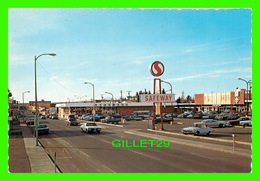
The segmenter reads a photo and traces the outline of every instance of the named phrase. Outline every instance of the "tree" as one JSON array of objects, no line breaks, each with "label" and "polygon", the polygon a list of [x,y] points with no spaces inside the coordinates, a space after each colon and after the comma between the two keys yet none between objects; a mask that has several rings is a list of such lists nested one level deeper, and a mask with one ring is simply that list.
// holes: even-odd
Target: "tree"
[{"label": "tree", "polygon": [[189,94],[186,98],[186,101],[184,102],[191,103],[192,101],[192,99],[190,95]]},{"label": "tree", "polygon": [[8,88],[8,98],[12,97],[12,94]]},{"label": "tree", "polygon": [[181,103],[181,98],[179,96],[176,101],[177,103]]},{"label": "tree", "polygon": [[166,92],[164,88],[163,87],[162,94],[166,94]]}]

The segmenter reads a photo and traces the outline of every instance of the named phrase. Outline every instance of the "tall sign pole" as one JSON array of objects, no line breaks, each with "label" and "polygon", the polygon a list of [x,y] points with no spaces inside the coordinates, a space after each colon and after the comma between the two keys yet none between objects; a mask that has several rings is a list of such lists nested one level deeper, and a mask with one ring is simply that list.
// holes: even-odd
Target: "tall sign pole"
[{"label": "tall sign pole", "polygon": [[[162,109],[162,103],[160,102],[153,102],[153,115],[152,126],[153,124],[152,129],[155,130],[155,124],[156,114],[160,114],[161,122],[161,130],[164,130],[163,124]],[[151,64],[150,69],[151,74],[155,77],[160,77],[164,72],[164,66],[161,62],[157,61],[156,61]],[[161,94],[161,79],[155,78],[154,81],[154,94]]]}]

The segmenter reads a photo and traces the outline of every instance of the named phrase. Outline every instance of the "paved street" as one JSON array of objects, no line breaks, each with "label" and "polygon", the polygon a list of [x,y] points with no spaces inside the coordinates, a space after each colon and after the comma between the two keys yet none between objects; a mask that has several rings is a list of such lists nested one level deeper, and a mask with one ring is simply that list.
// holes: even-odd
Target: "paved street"
[{"label": "paved street", "polygon": [[[40,135],[39,139],[44,148],[53,159],[55,151],[57,155],[56,161],[58,168],[65,173],[76,173],[80,172],[89,173],[94,173],[98,172],[105,173],[133,173],[153,173],[157,172],[186,173],[194,172],[198,173],[213,172],[221,173],[230,172],[251,172],[251,158],[246,156],[211,150],[203,147],[194,147],[182,144],[172,142],[170,147],[157,147],[115,148],[110,143],[114,140],[143,140],[148,140],[149,138],[140,134],[136,133],[136,135],[126,133],[129,131],[134,131],[138,130],[142,132],[147,129],[147,123],[133,121],[128,123],[123,127],[111,125],[99,124],[102,128],[101,134],[87,134],[80,131],[79,126],[67,126],[64,120],[41,120],[41,122],[49,124],[51,132],[49,135]],[[223,146],[225,143],[214,142],[215,145]],[[189,139],[182,138],[183,142]],[[161,134],[159,140],[164,138]],[[155,135],[153,132],[149,135]],[[249,152],[251,150],[247,148]]]}]

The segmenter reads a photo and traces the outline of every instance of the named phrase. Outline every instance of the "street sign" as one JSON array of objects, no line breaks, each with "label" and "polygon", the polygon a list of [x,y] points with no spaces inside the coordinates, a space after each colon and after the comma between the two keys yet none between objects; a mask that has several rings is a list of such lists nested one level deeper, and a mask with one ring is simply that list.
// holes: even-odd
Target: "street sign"
[{"label": "street sign", "polygon": [[164,72],[164,66],[161,62],[157,61],[156,61],[152,63],[150,69],[151,74],[156,77],[157,77],[161,76]]}]

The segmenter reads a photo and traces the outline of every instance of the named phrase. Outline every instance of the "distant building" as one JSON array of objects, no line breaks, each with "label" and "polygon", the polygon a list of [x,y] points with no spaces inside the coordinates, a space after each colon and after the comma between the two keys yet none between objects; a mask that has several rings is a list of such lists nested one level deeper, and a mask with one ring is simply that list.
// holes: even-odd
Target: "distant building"
[{"label": "distant building", "polygon": [[195,94],[194,99],[195,97],[195,105],[199,106],[201,109],[205,109],[215,111],[223,111],[227,110],[239,112],[245,111],[246,109],[247,104],[248,104],[249,112],[251,112],[252,96],[251,92],[246,93],[246,89],[236,89],[235,91],[229,92],[215,93]]}]

